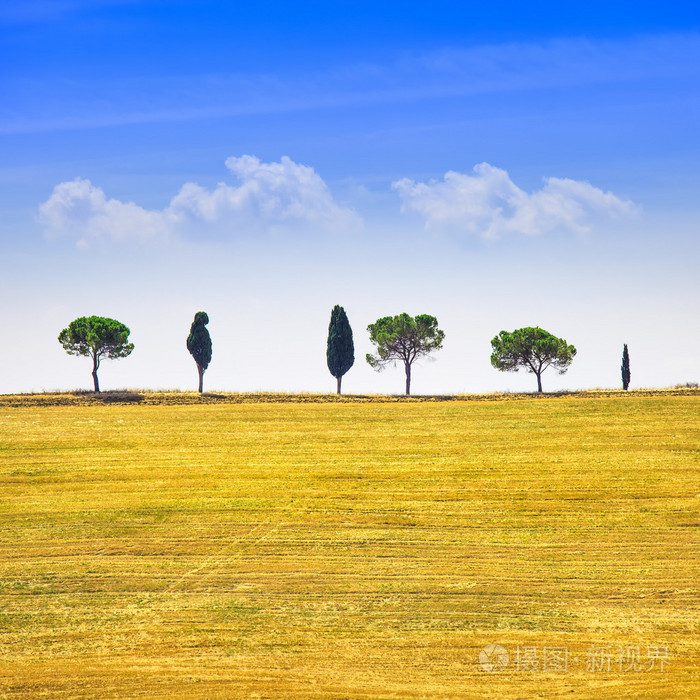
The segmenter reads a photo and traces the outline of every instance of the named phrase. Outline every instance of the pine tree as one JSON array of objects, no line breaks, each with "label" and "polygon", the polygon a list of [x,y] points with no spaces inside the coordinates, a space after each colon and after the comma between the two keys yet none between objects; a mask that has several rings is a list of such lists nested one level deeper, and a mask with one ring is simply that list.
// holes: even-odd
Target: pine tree
[{"label": "pine tree", "polygon": [[543,392],[541,377],[544,370],[551,366],[563,374],[567,371],[577,352],[574,346],[544,330],[538,327],[525,327],[511,332],[503,331],[491,341],[493,352],[491,356],[491,365],[501,371],[515,372],[522,368],[536,375],[539,394]]},{"label": "pine tree", "polygon": [[630,380],[631,376],[630,369],[628,348],[627,344],[624,344],[621,369],[623,389],[627,391],[630,384]]},{"label": "pine tree", "polygon": [[412,317],[406,313],[391,317],[383,317],[367,327],[370,334],[370,340],[376,347],[377,355],[366,354],[367,363],[378,371],[397,362],[401,362],[404,366],[406,381],[405,395],[410,395],[411,373],[413,363],[418,359],[429,355],[434,351],[441,349],[445,334],[438,327],[438,321],[434,316],[423,314]]},{"label": "pine tree", "polygon": [[59,342],[69,354],[87,356],[93,360],[93,367],[92,374],[95,393],[100,392],[98,376],[98,370],[103,358],[115,359],[129,356],[134,348],[133,343],[128,343],[129,328],[117,320],[96,316],[76,318],[67,328],[62,330],[58,338]]},{"label": "pine tree", "polygon": [[354,365],[354,348],[352,331],[345,310],[340,306],[336,305],[332,310],[327,343],[327,365],[330,372],[337,380],[337,394],[341,394],[341,384],[342,376]]}]

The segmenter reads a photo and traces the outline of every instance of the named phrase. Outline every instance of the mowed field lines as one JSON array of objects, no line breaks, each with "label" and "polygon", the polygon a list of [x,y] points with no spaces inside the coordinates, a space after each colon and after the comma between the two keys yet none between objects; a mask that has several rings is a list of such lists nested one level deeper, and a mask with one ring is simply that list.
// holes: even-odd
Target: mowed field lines
[{"label": "mowed field lines", "polygon": [[[700,393],[682,391],[676,395],[566,397],[511,401],[38,406],[0,407],[0,698],[700,698]],[[502,646],[509,660],[495,652],[480,654],[490,643]]]}]

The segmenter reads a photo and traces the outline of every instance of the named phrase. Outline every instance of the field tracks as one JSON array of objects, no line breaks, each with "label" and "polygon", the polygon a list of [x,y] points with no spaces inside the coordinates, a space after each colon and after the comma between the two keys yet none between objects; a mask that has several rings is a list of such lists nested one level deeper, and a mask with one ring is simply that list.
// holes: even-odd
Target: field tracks
[{"label": "field tracks", "polygon": [[[672,393],[549,397],[519,400],[222,402],[218,405],[141,403],[49,405],[34,399],[0,407],[0,655],[0,700],[117,700],[128,698],[207,700],[313,700],[426,698],[448,700],[581,697],[608,700],[700,698],[698,471],[700,467],[700,392],[691,389]],[[499,670],[485,668],[480,656],[495,644],[508,653]]]},{"label": "field tracks", "polygon": [[[216,553],[205,558],[202,563],[184,573],[167,588],[167,592],[176,591],[186,581],[190,580],[197,574],[207,568],[207,572],[199,579],[202,580],[226,564],[230,563],[241,557],[244,551],[255,546],[279,530],[280,524],[270,527],[272,520],[268,520],[253,527],[245,537],[239,537],[223,547]],[[239,545],[243,545],[239,551],[229,556],[224,556],[225,552]],[[265,530],[262,534],[249,541],[249,539],[261,530]]]}]

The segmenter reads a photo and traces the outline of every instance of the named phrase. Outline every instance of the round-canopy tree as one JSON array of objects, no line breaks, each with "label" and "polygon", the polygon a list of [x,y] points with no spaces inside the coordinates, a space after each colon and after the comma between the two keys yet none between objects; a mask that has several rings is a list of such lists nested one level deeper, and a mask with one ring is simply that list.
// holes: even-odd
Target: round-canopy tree
[{"label": "round-canopy tree", "polygon": [[566,372],[576,353],[575,346],[567,344],[565,340],[558,338],[538,327],[527,327],[515,330],[511,333],[502,330],[491,342],[492,347],[491,364],[500,371],[518,371],[521,367],[537,376],[538,392],[542,392],[541,374],[547,368],[553,365],[562,375]]},{"label": "round-canopy tree", "polygon": [[436,318],[430,315],[418,315],[414,318],[404,313],[397,316],[381,318],[367,327],[371,342],[376,346],[377,352],[376,356],[367,353],[366,360],[377,372],[398,361],[403,362],[406,376],[406,395],[410,395],[411,367],[415,360],[432,352],[441,349],[445,333],[437,327],[438,322]]},{"label": "round-canopy tree", "polygon": [[128,342],[129,328],[114,319],[96,316],[76,318],[67,328],[62,330],[58,337],[59,342],[69,354],[87,356],[91,357],[93,361],[93,369],[92,374],[95,392],[100,392],[97,371],[103,358],[116,359],[128,356],[134,350],[134,345]]},{"label": "round-canopy tree", "polygon": [[341,382],[343,375],[354,365],[354,347],[352,330],[345,311],[343,307],[336,305],[332,310],[327,342],[327,365],[330,372],[337,380],[337,394],[341,394]]},{"label": "round-canopy tree", "polygon": [[209,332],[206,327],[209,321],[208,315],[201,311],[196,313],[187,340],[187,348],[193,357],[197,366],[199,378],[199,385],[198,390],[201,394],[203,390],[203,375],[211,360],[212,354],[212,344]]}]

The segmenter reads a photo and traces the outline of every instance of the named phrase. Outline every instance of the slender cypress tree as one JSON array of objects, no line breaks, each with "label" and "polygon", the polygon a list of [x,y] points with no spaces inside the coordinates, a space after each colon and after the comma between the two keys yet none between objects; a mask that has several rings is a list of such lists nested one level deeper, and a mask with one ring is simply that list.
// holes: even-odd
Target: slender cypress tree
[{"label": "slender cypress tree", "polygon": [[332,310],[328,333],[327,348],[327,365],[330,372],[337,380],[337,394],[341,394],[341,384],[342,376],[354,365],[354,348],[352,331],[345,311],[343,307],[336,305]]},{"label": "slender cypress tree", "polygon": [[628,348],[627,344],[624,344],[621,369],[623,389],[627,391],[629,386],[631,377],[630,369]]},{"label": "slender cypress tree", "polygon": [[199,383],[198,392],[203,393],[203,375],[211,360],[212,354],[212,344],[209,332],[206,327],[209,321],[208,315],[204,312],[196,312],[187,341],[187,348],[192,355],[197,365],[199,377]]}]

